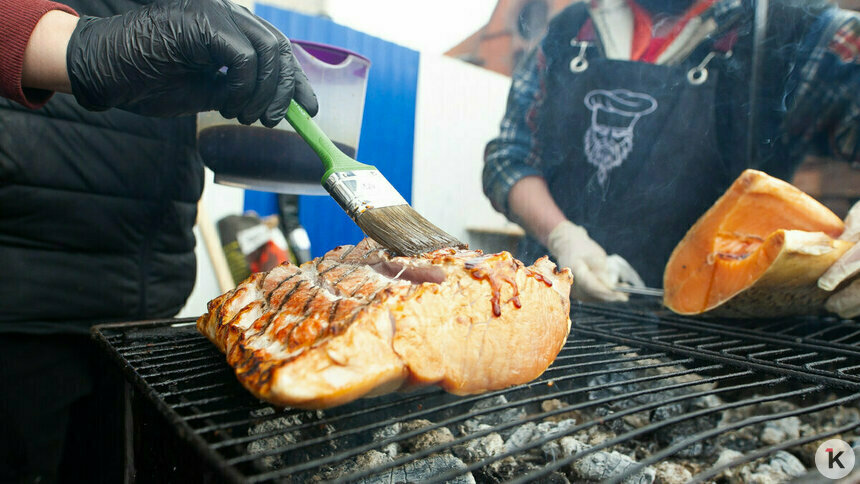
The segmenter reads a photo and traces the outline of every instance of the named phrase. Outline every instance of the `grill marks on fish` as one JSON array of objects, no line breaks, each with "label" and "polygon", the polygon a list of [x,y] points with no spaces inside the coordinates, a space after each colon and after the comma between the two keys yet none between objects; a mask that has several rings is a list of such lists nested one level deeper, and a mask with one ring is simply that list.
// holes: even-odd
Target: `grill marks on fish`
[{"label": "grill marks on fish", "polygon": [[355,247],[349,247],[336,257],[321,258],[312,265],[300,268],[293,266],[279,266],[264,277],[252,280],[264,295],[260,305],[247,305],[232,318],[224,317],[235,303],[245,297],[249,290],[247,286],[238,288],[230,295],[220,309],[222,327],[243,327],[239,321],[256,310],[262,309],[262,316],[251,322],[252,332],[237,334],[239,341],[247,350],[236,354],[234,363],[242,367],[242,373],[261,371],[271,372],[272,367],[263,368],[251,361],[271,356],[280,357],[279,367],[298,357],[305,351],[342,332],[392,284],[409,284],[408,282],[391,280],[379,274],[367,265],[344,265],[343,260],[364,261],[378,253],[373,251],[352,255]]},{"label": "grill marks on fish", "polygon": [[[498,329],[518,319],[509,313],[518,311],[528,299],[533,317],[544,321],[533,329],[540,332],[543,324],[550,324],[560,350],[568,325],[570,272],[558,272],[552,263],[544,261],[528,268],[507,253],[486,255],[478,251],[444,249],[413,258],[394,257],[365,241],[355,246],[342,246],[315,260],[297,267],[288,263],[263,274],[255,274],[231,291],[211,301],[207,313],[198,320],[198,328],[221,348],[242,383],[262,398],[283,391],[283,381],[273,390],[274,383],[283,380],[285,367],[323,368],[330,363],[350,368],[347,373],[334,373],[321,379],[326,386],[331,379],[380,369],[386,360],[387,389],[407,370],[390,370],[406,364],[405,356],[395,354],[395,338],[432,338],[434,333],[407,329],[427,318],[444,333],[461,327],[468,332],[456,337],[458,345],[469,344],[472,326],[478,324],[477,342],[483,346],[491,335],[487,332],[494,319],[505,318]],[[485,375],[472,379],[484,381],[489,377],[474,368],[467,368],[469,358],[485,359],[484,347],[478,351],[456,350],[457,360],[467,380],[474,374]],[[445,343],[437,341],[431,361],[445,354]],[[448,328],[444,322],[454,307],[463,314],[451,314],[450,319],[458,322]],[[548,307],[543,304],[550,304],[556,314],[547,320]],[[367,344],[371,350],[354,353],[349,347],[364,349]],[[429,377],[418,375],[411,383],[419,383]],[[530,372],[517,370],[516,379]],[[553,287],[553,281],[565,281],[560,287]],[[550,359],[529,365],[548,365]],[[545,295],[540,287],[553,288]],[[461,377],[452,377],[454,382],[463,382]],[[542,295],[535,300],[536,291]]]}]

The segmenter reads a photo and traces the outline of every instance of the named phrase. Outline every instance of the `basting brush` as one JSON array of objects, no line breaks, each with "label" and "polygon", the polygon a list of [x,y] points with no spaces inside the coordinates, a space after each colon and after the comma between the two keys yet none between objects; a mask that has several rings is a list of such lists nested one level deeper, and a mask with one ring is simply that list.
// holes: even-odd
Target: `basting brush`
[{"label": "basting brush", "polygon": [[322,179],[322,185],[366,235],[387,249],[399,255],[414,256],[447,247],[463,247],[462,243],[430,222],[411,207],[399,193],[375,167],[356,161],[339,150],[299,104],[292,100],[286,114],[286,118],[296,131],[318,155],[326,169]]}]

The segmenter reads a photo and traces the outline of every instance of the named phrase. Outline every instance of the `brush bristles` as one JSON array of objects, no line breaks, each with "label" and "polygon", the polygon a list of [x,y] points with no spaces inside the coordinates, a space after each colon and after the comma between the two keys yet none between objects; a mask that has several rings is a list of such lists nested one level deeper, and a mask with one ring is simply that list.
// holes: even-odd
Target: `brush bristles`
[{"label": "brush bristles", "polygon": [[434,225],[408,205],[403,204],[366,210],[356,218],[356,222],[365,234],[387,249],[404,256],[415,256],[443,248],[450,247],[463,247],[462,243]]}]

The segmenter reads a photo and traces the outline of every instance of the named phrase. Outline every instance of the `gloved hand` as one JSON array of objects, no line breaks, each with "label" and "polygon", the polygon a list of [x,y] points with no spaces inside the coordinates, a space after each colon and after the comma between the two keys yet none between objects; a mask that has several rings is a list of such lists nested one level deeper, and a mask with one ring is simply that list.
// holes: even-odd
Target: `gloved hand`
[{"label": "gloved hand", "polygon": [[560,267],[569,267],[575,277],[570,297],[585,301],[627,301],[628,295],[612,290],[619,282],[626,282],[639,286],[644,286],[640,277],[628,262],[618,255],[607,256],[603,248],[589,237],[585,229],[569,221],[564,221],[557,225],[548,236],[547,248],[557,258]]},{"label": "gloved hand", "polygon": [[227,118],[237,117],[240,122],[249,124],[259,119],[265,126],[272,127],[283,118],[293,96],[312,116],[319,110],[316,97],[305,75],[293,55],[290,42],[282,33],[244,8],[225,0],[160,0],[122,15],[104,18],[82,16],[70,39],[67,51],[67,68],[73,93],[79,104],[90,110],[103,110],[114,107],[149,116],[175,116],[217,109]]},{"label": "gloved hand", "polygon": [[[845,229],[840,239],[856,242],[854,246],[850,249],[827,270],[818,280],[818,286],[822,289],[829,291],[836,289],[842,282],[851,278],[860,273],[860,201],[850,210],[845,220]],[[825,305],[827,310],[835,313],[844,318],[854,318],[860,316],[860,277],[846,287],[829,297]]]}]

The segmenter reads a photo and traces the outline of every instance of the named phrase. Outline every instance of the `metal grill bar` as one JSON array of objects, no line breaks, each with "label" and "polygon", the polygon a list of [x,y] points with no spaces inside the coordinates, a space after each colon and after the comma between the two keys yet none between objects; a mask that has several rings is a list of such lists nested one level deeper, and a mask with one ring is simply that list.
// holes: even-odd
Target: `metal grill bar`
[{"label": "metal grill bar", "polygon": [[[221,358],[219,354],[213,354],[210,352],[206,352],[199,357],[183,358],[180,360],[175,360],[159,363],[142,363],[135,367],[139,370],[144,370],[152,368],[162,368],[168,366],[173,366],[182,365],[194,362],[212,360],[210,361],[220,362]],[[149,360],[141,360],[145,362]]]},{"label": "metal grill bar", "polygon": [[157,357],[168,359],[189,354],[202,353],[210,353],[210,348],[206,346],[209,342],[202,340],[186,346],[196,346],[196,348],[182,351],[177,351],[175,345],[170,347],[162,347],[150,350],[144,349],[130,352],[124,356],[129,361],[141,361],[140,356],[145,356],[145,359],[153,359]]},{"label": "metal grill bar", "polygon": [[[757,361],[747,358],[742,358],[727,352],[710,351],[699,346],[694,349],[681,346],[677,344],[668,344],[660,341],[644,340],[633,337],[622,336],[615,332],[608,332],[602,329],[578,327],[577,332],[583,334],[604,338],[631,345],[641,345],[655,349],[663,349],[664,351],[684,354],[695,357],[704,358],[727,363],[740,364],[763,371],[774,371],[809,381],[825,381],[830,385],[860,392],[860,378],[849,375],[842,375],[832,372],[812,370],[803,366],[789,365],[779,361],[769,362]],[[828,353],[825,347],[821,352]]]},{"label": "metal grill bar", "polygon": [[[717,393],[753,388],[758,385],[783,382],[785,379],[775,379],[765,382],[757,382],[732,386],[716,391],[705,391],[687,394],[635,407],[615,413],[604,418],[604,422],[620,419],[626,416],[656,408],[669,404]],[[539,447],[545,444],[559,439],[574,432],[598,425],[603,422],[592,421],[572,427],[563,433],[547,436],[520,448],[510,450],[498,456],[473,464],[466,468],[470,471],[479,469],[497,459],[515,455],[529,449]],[[602,449],[618,444],[623,439],[619,437],[593,447],[583,452],[570,457],[568,462],[557,461],[544,468],[545,472],[530,474],[519,479],[514,482],[528,482],[565,466],[580,458]],[[624,433],[624,438],[631,438],[687,419],[687,414],[652,425],[648,430]],[[432,482],[443,482],[460,474],[451,472],[439,476]],[[575,405],[571,407],[582,408],[585,405]],[[742,375],[734,374],[726,377],[736,377]],[[707,382],[694,382],[695,386]],[[719,408],[714,411],[720,411],[726,408]]]},{"label": "metal grill bar", "polygon": [[[115,345],[115,350],[124,354],[129,355],[136,350],[145,348],[150,349],[166,346],[174,346],[178,344],[192,343],[199,344],[201,339],[197,336],[190,336],[192,337],[178,338],[174,340],[150,343],[143,345],[131,345],[125,346],[119,345]],[[120,340],[120,338],[114,338],[114,340]]]},{"label": "metal grill bar", "polygon": [[[605,441],[586,450],[555,462],[545,467],[546,473],[556,470],[596,451],[616,445],[624,440],[644,435],[660,428],[690,420],[710,414],[736,408],[758,404],[811,393],[822,389],[824,387],[811,387],[790,392],[728,403],[724,406],[706,409],[678,416],[628,432],[617,438]],[[673,451],[666,455],[671,455],[689,446],[707,439],[709,435],[698,434],[685,440],[683,445],[677,444],[671,447]],[[626,475],[635,475],[647,466],[639,464],[650,460],[646,459],[635,465],[634,470],[630,470]],[[745,388],[752,388],[760,383],[737,386],[734,390]],[[723,432],[725,428],[714,429],[713,436]],[[527,482],[528,476],[524,480],[518,482]],[[549,441],[559,438],[554,436]],[[541,475],[545,474],[542,469]]]},{"label": "metal grill bar", "polygon": [[[526,420],[503,424],[491,429],[476,432],[455,440],[456,443],[463,443],[496,431],[514,427],[520,425],[524,422],[540,420],[552,416],[619,400],[619,399],[660,392],[668,390],[710,383],[751,374],[747,372],[740,372],[735,374],[676,384],[628,393],[621,396],[608,397],[581,404],[571,405],[547,412],[533,415]],[[466,471],[478,470],[494,461],[521,453],[525,450],[536,448],[570,434],[599,424],[601,422],[592,421],[572,427],[563,433],[548,436],[523,446],[502,453],[467,466]],[[606,417],[603,421],[609,421],[677,401],[681,401],[713,393],[712,391],[688,394],[678,397],[636,407],[628,411],[620,412]],[[379,469],[383,469],[407,462],[411,459],[403,459],[382,467],[356,474],[340,482],[348,482],[377,474]],[[444,482],[464,473],[459,469],[435,477],[431,482]],[[440,450],[446,446],[436,446],[415,454],[415,457],[424,457]],[[750,388],[763,382],[757,382],[753,384],[738,385],[730,388],[735,389]],[[592,387],[583,391],[592,391],[598,387]],[[604,385],[617,387],[618,383]]]},{"label": "metal grill bar", "polygon": [[[587,407],[597,403],[604,403],[632,396],[654,393],[671,389],[698,385],[709,382],[702,380],[657,387],[630,393],[620,397],[616,396],[594,401],[587,404],[574,405],[534,415],[522,420],[500,424],[492,429],[482,430],[454,440],[444,445],[431,447],[422,451],[414,453],[407,458],[398,459],[389,464],[349,476],[347,482],[376,474],[380,471],[426,456],[448,447],[484,436],[492,432],[512,428],[525,423]],[[292,468],[255,476],[251,482],[277,477],[281,477],[335,462],[342,457],[351,457],[367,451],[383,447],[389,444],[404,441],[434,429],[455,424],[474,417],[529,403],[535,403],[547,399],[545,395],[512,402],[508,405],[501,405],[471,412],[387,439],[352,449],[333,458],[322,459]],[[667,375],[674,376],[718,368],[716,365],[709,368],[705,367],[669,374],[628,380],[625,384],[665,379]],[[572,390],[552,395],[558,397],[618,386],[618,381],[586,388]],[[461,475],[458,471],[454,476]],[[720,377],[714,377],[715,382]],[[514,453],[520,453],[519,449]]]},{"label": "metal grill bar", "polygon": [[[538,396],[504,405],[475,410],[447,420],[381,441],[345,451],[331,458],[326,458],[289,469],[292,472],[299,472],[338,461],[345,457],[349,457],[393,443],[403,441],[431,430],[479,416],[492,413],[524,403],[535,403],[546,399],[545,395]],[[291,446],[281,447],[256,454],[245,456],[227,461],[232,464],[246,461],[261,456],[271,456],[298,449],[308,445],[319,443],[349,435],[377,429],[396,423],[411,420],[443,410],[486,399],[496,395],[511,394],[508,389],[484,394],[480,396],[463,398],[459,401],[397,417],[384,422],[376,423],[317,439],[313,439]],[[567,396],[597,389],[618,386],[618,382],[552,394],[554,396]],[[615,370],[591,372],[591,375],[614,373],[629,372],[629,368]],[[712,366],[678,372],[675,376],[718,367]],[[650,381],[666,378],[663,374],[652,377],[645,377],[640,381]],[[535,385],[545,384],[545,382],[533,382],[518,388],[522,390]],[[585,373],[571,376],[566,378],[579,378],[590,374]],[[516,423],[499,425],[499,429],[508,428]],[[286,475],[279,472],[270,477]],[[650,392],[660,391],[658,387]],[[630,380],[632,384],[638,380]]]},{"label": "metal grill bar", "polygon": [[[737,320],[696,319],[679,316],[661,307],[653,306],[647,310],[633,310],[621,308],[616,305],[605,305],[581,303],[573,311],[581,311],[586,317],[581,320],[577,320],[577,324],[609,323],[624,324],[618,321],[619,315],[643,323],[660,324],[683,330],[696,329],[724,337],[744,336],[753,338],[757,341],[775,343],[779,346],[788,346],[829,352],[840,351],[849,356],[860,356],[860,348],[856,345],[843,344],[839,341],[820,340],[812,337],[813,331],[792,333],[799,328],[807,328],[812,325],[819,326],[825,323],[830,331],[845,331],[848,327],[860,334],[860,327],[852,321],[840,321],[833,319],[805,318],[787,326],[784,319],[772,323],[768,320],[759,321]],[[610,318],[601,320],[593,317],[597,314]],[[773,331],[774,326],[782,329]],[[763,325],[755,328],[755,324]]]},{"label": "metal grill bar", "polygon": [[[400,406],[421,400],[425,397],[422,395],[403,400],[392,402],[364,410],[336,416],[329,418],[297,425],[289,428],[291,431],[304,429],[321,425],[329,425],[341,420]],[[256,434],[249,436],[222,441],[212,445],[213,448],[246,443],[253,441],[283,434],[284,430],[277,430]],[[215,426],[211,428],[205,428],[205,431],[216,430],[222,430],[222,426]],[[269,420],[278,418],[281,416],[274,414]],[[234,426],[238,424],[231,422],[229,426]],[[202,429],[199,433],[203,433]]]},{"label": "metal grill bar", "polygon": [[[336,416],[336,417],[313,422],[312,424],[305,425],[291,428],[291,430],[299,430],[311,425],[324,425],[331,424],[338,420],[345,418],[364,414],[410,403],[424,398],[424,396],[417,396],[375,407],[350,414]],[[276,419],[280,415],[272,415],[265,419],[257,418],[231,422],[198,430],[198,433],[203,433],[212,430],[222,430],[255,421],[264,421]],[[487,394],[482,396],[473,398],[457,403],[461,405],[486,398]],[[650,365],[644,366],[641,368],[652,368],[674,364],[670,362],[657,365]],[[256,434],[253,438],[263,438],[273,436],[269,434]],[[680,364],[692,361],[688,359],[686,360],[680,360],[675,363]],[[380,423],[382,426],[395,422],[389,421]],[[503,390],[494,394],[504,394]],[[631,350],[625,350],[628,354]],[[560,378],[563,380],[568,378]],[[575,376],[580,377],[580,375]]]},{"label": "metal grill bar", "polygon": [[[699,430],[651,452],[609,482],[619,482],[694,445],[783,418],[819,413],[854,406],[860,401],[860,347],[849,343],[860,337],[860,327],[856,323],[807,319],[774,322],[748,321],[737,323],[679,317],[653,307],[582,305],[574,309],[572,333],[555,362],[540,379],[521,386],[470,397],[453,397],[439,390],[367,400],[324,412],[276,411],[241,388],[218,350],[195,331],[192,320],[178,325],[173,321],[101,326],[94,334],[138,387],[215,468],[221,469],[226,479],[245,482],[265,482],[282,479],[303,480],[350,459],[442,429],[458,429],[467,421],[518,407],[525,417],[466,432],[370,468],[357,468],[330,480],[349,482],[394,471],[413,462],[484,437],[576,412],[576,424],[529,441],[431,477],[433,483],[482,470],[504,458],[530,455],[548,443],[633,416],[646,423],[624,431],[563,458],[541,464],[537,470],[516,474],[514,482],[526,482],[557,472],[600,451],[650,439],[657,432],[736,409],[828,392],[837,396],[835,400],[752,417],[743,409],[737,422]],[[744,456],[696,475],[693,482],[704,482],[731,468],[826,437],[860,429],[860,420],[746,452]],[[370,436],[380,430],[425,418],[430,425],[406,431],[407,427],[386,438]],[[682,413],[654,420],[648,413],[667,405],[681,405]],[[718,405],[696,410],[688,402],[713,395],[724,398]],[[275,457],[287,459],[274,468],[263,462]],[[558,401],[558,407],[542,407],[549,398]],[[298,440],[277,440],[288,433]],[[494,403],[502,395],[508,403]]]},{"label": "metal grill bar", "polygon": [[820,433],[810,436],[786,441],[780,444],[772,445],[749,453],[741,458],[735,459],[723,465],[714,467],[707,471],[696,475],[688,484],[702,483],[714,478],[726,470],[761,458],[779,451],[788,449],[845,433],[860,428],[860,422],[855,422]]},{"label": "metal grill bar", "polygon": [[220,382],[201,386],[188,388],[176,391],[167,391],[161,392],[161,396],[165,398],[180,395],[186,395],[192,393],[211,390],[217,388],[224,388],[230,385],[226,382]]},{"label": "metal grill bar", "polygon": [[[797,409],[764,416],[753,417],[737,422],[693,436],[667,448],[639,462],[631,472],[635,473],[642,470],[645,466],[656,462],[674,454],[688,446],[693,444],[700,440],[706,439],[724,432],[756,424],[809,413],[860,400],[860,395],[851,395],[831,402],[827,402]],[[808,389],[785,393],[782,398],[801,395],[808,392]],[[615,484],[621,481],[617,478],[610,481],[610,484]],[[822,385],[818,390],[825,389]]]}]

